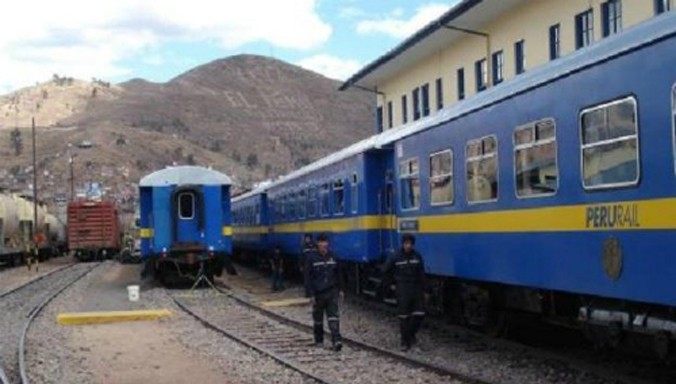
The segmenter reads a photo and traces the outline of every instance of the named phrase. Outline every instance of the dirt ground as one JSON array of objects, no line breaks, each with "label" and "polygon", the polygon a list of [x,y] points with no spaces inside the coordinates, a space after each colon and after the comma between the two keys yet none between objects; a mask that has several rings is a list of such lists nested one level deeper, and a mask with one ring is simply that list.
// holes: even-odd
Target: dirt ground
[{"label": "dirt ground", "polygon": [[[91,374],[90,378],[92,383],[118,384],[135,383],[228,383],[228,377],[213,360],[200,359],[197,351],[191,351],[176,339],[172,327],[172,317],[162,320],[156,320],[107,324],[74,326],[74,331],[68,341],[70,348]],[[149,304],[143,298],[145,286],[142,286],[140,302],[129,302],[126,287],[132,284],[139,284],[139,265],[113,265],[98,279],[89,283],[86,289],[88,295],[71,307],[76,311],[96,311],[145,309]]]}]

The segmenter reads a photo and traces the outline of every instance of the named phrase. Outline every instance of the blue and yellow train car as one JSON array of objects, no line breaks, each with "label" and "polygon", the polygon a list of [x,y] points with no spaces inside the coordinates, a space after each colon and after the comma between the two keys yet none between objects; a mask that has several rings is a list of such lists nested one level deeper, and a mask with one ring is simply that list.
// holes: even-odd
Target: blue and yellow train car
[{"label": "blue and yellow train car", "polygon": [[140,220],[141,256],[146,265],[146,271],[166,283],[174,280],[195,279],[200,272],[212,280],[215,275],[220,275],[232,252],[231,233],[230,178],[219,172],[207,168],[192,166],[168,167],[146,176],[140,180]]},{"label": "blue and yellow train car", "polygon": [[398,233],[415,233],[429,273],[434,277],[441,296],[462,297],[461,315],[474,324],[495,321],[490,315],[507,308],[578,320],[590,325],[613,325],[616,330],[668,335],[671,340],[676,332],[674,281],[676,274],[676,254],[672,246],[676,225],[676,187],[674,143],[676,124],[676,15],[672,14],[647,22],[482,93],[416,125],[404,127],[398,139],[387,138],[395,146],[399,197],[397,207]]},{"label": "blue and yellow train car", "polygon": [[232,201],[233,225],[233,245],[235,252],[241,259],[245,259],[266,254],[270,249],[269,239],[270,223],[267,195],[265,187],[263,186],[233,198]]}]

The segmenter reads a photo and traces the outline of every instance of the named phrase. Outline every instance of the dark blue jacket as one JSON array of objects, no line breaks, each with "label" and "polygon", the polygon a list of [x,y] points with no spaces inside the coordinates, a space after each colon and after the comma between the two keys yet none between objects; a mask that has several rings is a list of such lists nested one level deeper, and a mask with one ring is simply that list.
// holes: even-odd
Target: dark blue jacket
[{"label": "dark blue jacket", "polygon": [[305,262],[305,266],[304,270],[306,297],[312,297],[316,295],[324,293],[333,289],[343,290],[344,280],[343,274],[339,264],[334,255],[330,252],[323,256],[317,251],[308,252]]},{"label": "dark blue jacket", "polygon": [[417,251],[413,250],[407,254],[402,249],[388,259],[382,268],[383,275],[387,276],[393,274],[399,291],[419,291],[425,289],[425,270],[423,258]]}]

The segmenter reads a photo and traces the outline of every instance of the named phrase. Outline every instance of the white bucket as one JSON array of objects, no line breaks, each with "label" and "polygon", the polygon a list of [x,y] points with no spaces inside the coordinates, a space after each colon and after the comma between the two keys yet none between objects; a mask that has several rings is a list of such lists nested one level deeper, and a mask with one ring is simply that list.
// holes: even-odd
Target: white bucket
[{"label": "white bucket", "polygon": [[131,286],[127,286],[127,288],[129,300],[134,302],[139,300],[140,296],[140,287],[137,285],[129,285]]}]

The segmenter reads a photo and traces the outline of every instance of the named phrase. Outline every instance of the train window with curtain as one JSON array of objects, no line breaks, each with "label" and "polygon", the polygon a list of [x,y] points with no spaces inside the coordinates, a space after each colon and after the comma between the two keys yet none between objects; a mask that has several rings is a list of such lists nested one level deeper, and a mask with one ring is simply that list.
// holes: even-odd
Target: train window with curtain
[{"label": "train window with curtain", "polygon": [[452,204],[454,200],[453,175],[453,156],[451,150],[444,150],[430,155],[429,167],[430,200],[430,204],[434,206],[439,205]]},{"label": "train window with curtain", "polygon": [[478,203],[495,201],[498,197],[498,169],[497,146],[497,138],[494,136],[488,136],[483,138],[469,141],[466,146],[467,198],[469,203]]},{"label": "train window with curtain", "polygon": [[320,196],[320,208],[321,216],[328,216],[329,214],[329,184],[327,184],[329,183],[323,184],[321,189]]},{"label": "train window with curtain", "polygon": [[335,181],[333,189],[334,200],[333,198],[334,206],[334,213],[340,215],[344,214],[345,207],[344,200],[345,195],[344,190],[344,183],[342,179],[340,179]]},{"label": "train window with curtain", "polygon": [[639,156],[636,102],[633,97],[626,98],[582,111],[580,120],[582,144],[582,160],[583,184],[586,189],[593,189],[619,187],[638,184],[639,178]]},{"label": "train window with curtain", "polygon": [[195,218],[195,195],[191,192],[184,192],[179,194],[178,198],[179,202],[179,219],[189,220]]},{"label": "train window with curtain", "polygon": [[516,195],[521,198],[547,196],[555,194],[558,189],[558,176],[556,130],[555,123],[551,118],[515,128],[514,136],[514,166],[516,178]]},{"label": "train window with curtain", "polygon": [[406,210],[415,209],[419,208],[420,200],[420,189],[419,166],[417,157],[400,162],[400,181],[401,203],[401,209]]},{"label": "train window with curtain", "polygon": [[358,211],[359,194],[358,189],[358,176],[355,172],[352,176],[351,183],[351,191],[350,195],[351,201],[351,212],[353,213],[357,213]]}]

